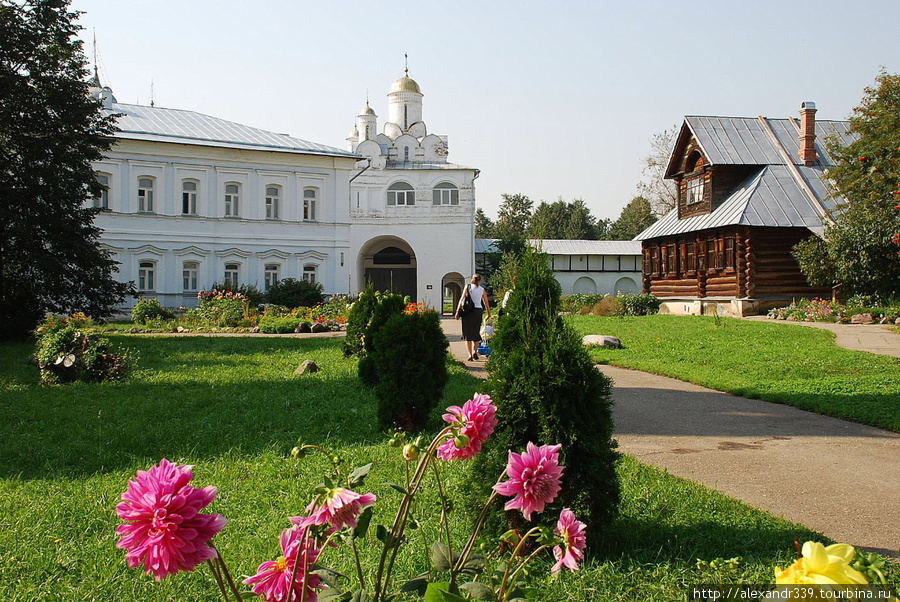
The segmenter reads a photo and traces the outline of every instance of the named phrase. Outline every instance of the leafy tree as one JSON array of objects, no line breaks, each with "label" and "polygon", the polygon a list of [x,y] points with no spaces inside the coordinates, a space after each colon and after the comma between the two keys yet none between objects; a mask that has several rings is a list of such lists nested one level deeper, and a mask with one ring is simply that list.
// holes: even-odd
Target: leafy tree
[{"label": "leafy tree", "polygon": [[874,294],[884,298],[900,295],[900,253],[895,243],[895,236],[900,230],[900,213],[896,210],[900,193],[900,77],[881,71],[873,87],[867,87],[860,105],[854,109],[850,121],[851,130],[858,138],[844,147],[837,136],[826,140],[826,148],[836,164],[827,173],[828,178],[835,183],[838,193],[847,200],[839,206],[834,225],[826,229],[823,241],[811,238],[794,247],[794,254],[809,282],[817,286],[840,284],[842,294]]},{"label": "leafy tree", "polygon": [[603,219],[598,219],[595,225],[595,240],[611,240],[611,229],[613,224],[613,220],[609,218],[601,218]]},{"label": "leafy tree", "polygon": [[489,295],[493,295],[495,290],[493,279],[494,275],[503,262],[504,257],[521,254],[527,246],[527,240],[523,235],[517,234],[508,234],[510,235],[501,236],[496,239],[493,244],[494,251],[485,253],[483,259],[477,266],[478,271],[483,277],[483,283]]},{"label": "leafy tree", "polygon": [[495,226],[491,219],[487,216],[481,208],[477,208],[475,216],[475,238],[480,238],[489,239],[495,237]]},{"label": "leafy tree", "polygon": [[649,200],[641,196],[637,196],[632,199],[623,209],[619,217],[610,227],[610,240],[631,240],[641,232],[658,220],[658,218],[654,213]]},{"label": "leafy tree", "polygon": [[527,196],[519,194],[501,194],[503,201],[498,212],[498,218],[495,224],[494,235],[498,237],[513,235],[525,236],[527,232],[529,222],[531,218],[531,214],[533,203]]},{"label": "leafy tree", "polygon": [[114,117],[103,115],[99,102],[88,97],[87,70],[81,42],[74,37],[81,28],[75,22],[79,13],[68,10],[69,0],[4,0],[0,6],[0,140],[0,330],[0,339],[27,335],[45,311],[70,313],[79,309],[97,320],[109,316],[133,287],[114,280],[115,263],[99,244],[100,230],[92,223],[99,209],[84,207],[87,202],[102,192],[90,162],[100,159],[113,143]]},{"label": "leafy tree", "polygon": [[561,198],[555,202],[549,203],[542,201],[531,217],[527,233],[529,238],[574,240],[585,239],[592,240],[596,238],[595,224],[596,220],[582,199],[577,199],[569,203]]},{"label": "leafy tree", "polygon": [[644,158],[644,166],[642,170],[643,179],[637,186],[639,195],[649,200],[653,211],[658,216],[664,215],[676,207],[677,203],[677,190],[674,181],[665,179],[665,172],[679,132],[678,124],[652,136],[650,141],[651,145],[650,153]]}]

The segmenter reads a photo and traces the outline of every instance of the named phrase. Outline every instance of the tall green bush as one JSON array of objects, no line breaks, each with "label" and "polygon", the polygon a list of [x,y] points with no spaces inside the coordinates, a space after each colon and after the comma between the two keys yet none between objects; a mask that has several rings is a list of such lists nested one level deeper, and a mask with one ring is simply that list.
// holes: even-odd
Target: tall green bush
[{"label": "tall green bush", "polygon": [[[493,352],[486,365],[489,376],[484,388],[496,404],[498,425],[474,463],[472,485],[478,498],[487,491],[503,471],[507,461],[507,450],[523,450],[529,441],[539,445],[561,444],[561,459],[564,466],[563,488],[554,505],[557,514],[562,508],[569,507],[588,527],[588,541],[598,542],[604,527],[615,515],[619,499],[619,489],[614,470],[616,457],[611,410],[611,381],[595,368],[578,335],[559,315],[560,287],[554,278],[546,255],[527,248],[521,258],[516,286],[511,294],[506,313],[498,319],[491,345]],[[494,525],[502,530],[517,525],[522,516],[509,512],[504,525]],[[546,512],[541,515],[550,521],[554,512]]]},{"label": "tall green bush", "polygon": [[406,431],[417,431],[425,428],[428,417],[440,401],[448,376],[446,363],[449,343],[441,327],[439,314],[432,310],[392,315],[372,336],[371,351],[367,358],[373,365],[378,378],[374,388],[378,401],[378,416],[382,429],[398,427]]},{"label": "tall green bush", "polygon": [[372,357],[375,337],[379,330],[393,317],[402,313],[406,304],[406,299],[401,295],[374,293],[377,301],[364,332],[363,341],[363,347],[358,367],[358,374],[362,382],[369,387],[375,387],[378,383],[380,378],[376,360]]},{"label": "tall green bush", "polygon": [[370,282],[350,308],[347,319],[346,336],[342,345],[342,349],[346,358],[354,355],[361,356],[364,350],[364,335],[378,302],[377,296]]},{"label": "tall green bush", "polygon": [[322,283],[314,283],[304,280],[298,280],[291,278],[285,278],[270,286],[267,295],[269,303],[286,307],[293,309],[299,307],[313,307],[324,302]]}]

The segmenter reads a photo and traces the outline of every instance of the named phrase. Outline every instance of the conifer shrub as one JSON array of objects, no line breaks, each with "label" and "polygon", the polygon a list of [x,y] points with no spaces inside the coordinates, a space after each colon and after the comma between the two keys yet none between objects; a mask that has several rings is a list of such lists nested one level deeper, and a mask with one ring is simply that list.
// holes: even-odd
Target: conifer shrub
[{"label": "conifer shrub", "polygon": [[[581,337],[559,315],[561,286],[554,280],[546,255],[527,248],[522,254],[517,284],[510,297],[506,313],[498,319],[491,345],[493,352],[486,366],[489,376],[484,388],[497,407],[495,432],[474,461],[471,485],[474,489],[472,499],[481,499],[505,468],[508,450],[522,450],[529,441],[538,445],[561,444],[561,462],[564,466],[563,488],[551,511],[542,513],[542,517],[558,516],[560,509],[568,507],[588,526],[588,543],[601,541],[603,529],[615,515],[619,499],[619,489],[614,467],[617,455],[614,450],[611,391],[611,380],[596,369],[581,342]],[[512,527],[522,527],[521,514],[508,512],[492,525],[500,532]]]},{"label": "conifer shrub", "polygon": [[342,347],[343,352],[345,357],[355,356],[361,356],[364,349],[363,345],[364,335],[378,302],[373,286],[369,283],[356,301],[351,306],[348,312],[346,334]]},{"label": "conifer shrub", "polygon": [[381,427],[385,429],[398,428],[408,431],[416,431],[424,429],[429,416],[441,399],[448,376],[446,363],[449,343],[441,327],[439,314],[432,310],[393,314],[372,336],[371,349],[366,359],[371,361],[377,378],[374,391],[378,400],[378,416]]},{"label": "conifer shrub", "polygon": [[361,355],[358,367],[358,374],[364,385],[374,388],[380,380],[376,363],[372,357],[373,349],[373,340],[380,329],[393,317],[402,313],[406,305],[406,299],[402,296],[388,293],[386,294],[374,293],[377,301],[367,325],[362,339],[363,343]]}]

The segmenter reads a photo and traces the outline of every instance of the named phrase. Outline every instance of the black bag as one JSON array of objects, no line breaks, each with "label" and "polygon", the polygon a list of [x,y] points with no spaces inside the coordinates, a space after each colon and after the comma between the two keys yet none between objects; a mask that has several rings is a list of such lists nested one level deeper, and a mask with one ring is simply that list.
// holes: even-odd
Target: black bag
[{"label": "black bag", "polygon": [[460,305],[458,312],[459,317],[462,317],[470,313],[475,309],[475,305],[471,297],[469,290],[469,286],[467,286],[465,290],[464,296]]}]

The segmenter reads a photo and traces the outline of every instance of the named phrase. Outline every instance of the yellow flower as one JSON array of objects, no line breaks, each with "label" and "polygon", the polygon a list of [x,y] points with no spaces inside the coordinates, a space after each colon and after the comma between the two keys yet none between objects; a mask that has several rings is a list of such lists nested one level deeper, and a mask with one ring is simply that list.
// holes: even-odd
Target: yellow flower
[{"label": "yellow flower", "polygon": [[867,580],[861,573],[850,567],[850,563],[853,559],[855,552],[854,548],[847,544],[834,544],[826,547],[821,543],[809,541],[802,546],[802,557],[785,569],[776,568],[776,584],[868,584]]}]

